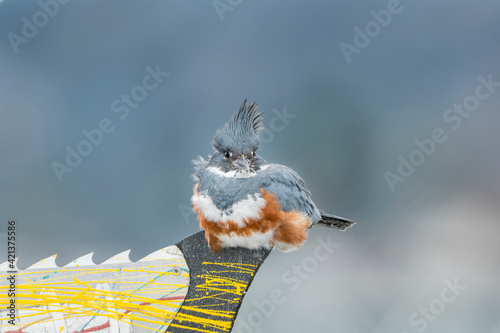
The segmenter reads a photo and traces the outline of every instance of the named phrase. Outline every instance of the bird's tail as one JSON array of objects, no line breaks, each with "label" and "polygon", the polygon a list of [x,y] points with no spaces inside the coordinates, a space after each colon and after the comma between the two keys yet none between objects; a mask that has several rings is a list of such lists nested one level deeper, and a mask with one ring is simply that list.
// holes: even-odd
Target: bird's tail
[{"label": "bird's tail", "polygon": [[356,223],[352,221],[341,217],[329,214],[323,213],[322,212],[321,218],[322,216],[322,220],[320,220],[317,224],[341,230],[345,230],[355,224]]}]

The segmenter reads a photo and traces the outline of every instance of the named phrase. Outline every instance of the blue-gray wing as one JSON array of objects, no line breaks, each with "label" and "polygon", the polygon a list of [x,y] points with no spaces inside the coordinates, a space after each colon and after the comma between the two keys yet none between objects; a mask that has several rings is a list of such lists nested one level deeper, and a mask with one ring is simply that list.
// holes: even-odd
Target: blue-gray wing
[{"label": "blue-gray wing", "polygon": [[275,164],[270,164],[268,168],[260,172],[263,180],[261,187],[265,190],[276,194],[282,206],[282,209],[287,212],[295,210],[302,212],[311,217],[312,223],[316,223],[321,220],[321,214],[311,198],[311,194],[302,178],[293,170],[283,165]]}]

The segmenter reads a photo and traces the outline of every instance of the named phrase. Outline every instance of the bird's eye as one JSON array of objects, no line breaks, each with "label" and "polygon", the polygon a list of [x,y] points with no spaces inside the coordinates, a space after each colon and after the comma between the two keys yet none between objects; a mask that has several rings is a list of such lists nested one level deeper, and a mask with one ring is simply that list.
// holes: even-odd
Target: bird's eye
[{"label": "bird's eye", "polygon": [[252,156],[255,157],[256,155],[256,150],[253,150],[252,152]]},{"label": "bird's eye", "polygon": [[231,157],[232,153],[228,151],[227,151],[225,152],[224,153],[224,157],[227,158]]}]

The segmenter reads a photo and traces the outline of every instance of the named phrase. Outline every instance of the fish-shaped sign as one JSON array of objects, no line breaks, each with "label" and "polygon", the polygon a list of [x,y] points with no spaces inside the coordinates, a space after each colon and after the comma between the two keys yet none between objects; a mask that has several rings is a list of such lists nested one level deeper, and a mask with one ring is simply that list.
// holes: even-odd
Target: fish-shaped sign
[{"label": "fish-shaped sign", "polygon": [[5,333],[68,333],[181,332],[230,332],[244,296],[257,272],[271,250],[252,250],[244,248],[225,249],[215,254],[209,249],[202,231],[180,241],[177,245],[169,246],[152,253],[136,262],[131,262],[128,257],[129,251],[118,254],[98,265],[93,263],[91,253],[77,259],[62,268],[55,264],[55,255],[36,263],[25,270],[18,270],[14,263],[6,262],[0,265],[0,332]]}]

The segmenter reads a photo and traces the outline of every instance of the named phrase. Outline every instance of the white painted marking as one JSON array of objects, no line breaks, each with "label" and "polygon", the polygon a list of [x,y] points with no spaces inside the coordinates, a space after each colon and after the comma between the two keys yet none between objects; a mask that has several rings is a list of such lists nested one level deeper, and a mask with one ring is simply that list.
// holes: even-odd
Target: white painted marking
[{"label": "white painted marking", "polygon": [[[49,313],[53,318],[52,322],[54,330],[53,332],[68,333],[68,329],[66,323],[66,321],[64,315],[60,310],[61,310],[61,306],[55,302],[51,302],[47,307],[49,311]],[[53,299],[58,299],[57,293],[53,292],[47,292],[47,295],[51,297]]]},{"label": "white painted marking", "polygon": [[41,260],[38,262],[28,267],[27,269],[46,269],[58,268],[58,267],[55,262],[56,256],[58,255],[53,255],[51,256]]},{"label": "white painted marking", "polygon": [[95,265],[95,264],[92,259],[94,252],[91,252],[74,260],[65,266],[66,267],[77,267],[84,266]]},{"label": "white painted marking", "polygon": [[129,256],[131,249],[129,249],[113,256],[105,261],[101,263],[101,265],[106,264],[112,264],[129,263],[131,262]]}]

